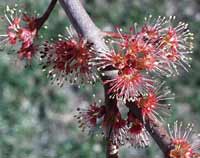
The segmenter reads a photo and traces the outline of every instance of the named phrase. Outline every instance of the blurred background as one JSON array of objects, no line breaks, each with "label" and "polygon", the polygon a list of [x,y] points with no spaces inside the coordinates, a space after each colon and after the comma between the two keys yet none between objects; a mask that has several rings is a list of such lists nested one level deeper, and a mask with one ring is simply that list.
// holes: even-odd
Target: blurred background
[{"label": "blurred background", "polygon": [[[105,152],[103,138],[100,136],[90,136],[81,132],[73,116],[77,107],[87,105],[94,99],[98,100],[103,98],[103,91],[101,86],[98,82],[94,87],[90,86],[80,87],[64,85],[63,89],[51,84],[44,73],[41,71],[41,67],[38,63],[34,61],[31,67],[24,68],[23,64],[17,61],[12,49],[7,49],[0,52],[0,158],[105,158]],[[178,20],[187,22],[195,36],[195,46],[192,63],[192,67],[189,73],[183,72],[179,77],[168,79],[168,85],[176,95],[175,100],[172,102],[173,106],[171,117],[166,120],[170,123],[177,119],[186,122],[191,122],[195,123],[195,129],[200,132],[200,127],[199,123],[200,119],[200,55],[199,51],[200,47],[200,0],[83,0],[84,5],[94,21],[102,30],[112,30],[114,26],[120,26],[127,29],[135,22],[142,23],[145,16],[152,14],[155,18],[159,15],[165,16],[176,15]],[[58,33],[65,33],[65,27],[69,26],[69,22],[64,12],[58,4],[50,17],[45,24],[46,28],[41,30],[41,34],[45,39],[56,38]],[[152,145],[148,148],[139,150],[129,147],[122,147],[120,151],[121,158],[162,158],[161,154],[158,149],[157,145],[152,141]],[[42,14],[50,0],[0,0],[0,12],[2,16],[6,5],[14,5],[15,2],[19,3],[23,3],[28,13],[33,14],[39,13]],[[0,21],[0,35],[4,29]]]}]

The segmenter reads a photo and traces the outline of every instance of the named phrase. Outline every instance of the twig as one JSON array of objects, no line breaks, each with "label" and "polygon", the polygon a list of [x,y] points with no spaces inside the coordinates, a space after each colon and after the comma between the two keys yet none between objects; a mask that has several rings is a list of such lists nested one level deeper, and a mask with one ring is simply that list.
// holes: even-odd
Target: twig
[{"label": "twig", "polygon": [[57,0],[51,0],[51,2],[48,7],[44,14],[43,14],[40,18],[36,19],[37,26],[37,30],[39,30],[48,18],[55,6],[57,2]]}]

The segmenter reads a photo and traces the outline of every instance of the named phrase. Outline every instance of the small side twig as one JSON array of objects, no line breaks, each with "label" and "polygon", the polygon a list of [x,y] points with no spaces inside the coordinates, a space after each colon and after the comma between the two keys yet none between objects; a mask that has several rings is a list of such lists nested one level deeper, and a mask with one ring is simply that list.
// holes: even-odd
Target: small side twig
[{"label": "small side twig", "polygon": [[51,2],[48,7],[47,9],[42,16],[37,19],[36,18],[37,27],[36,25],[38,31],[41,27],[42,27],[45,22],[49,17],[49,16],[54,8],[57,2],[57,0],[51,0]]}]

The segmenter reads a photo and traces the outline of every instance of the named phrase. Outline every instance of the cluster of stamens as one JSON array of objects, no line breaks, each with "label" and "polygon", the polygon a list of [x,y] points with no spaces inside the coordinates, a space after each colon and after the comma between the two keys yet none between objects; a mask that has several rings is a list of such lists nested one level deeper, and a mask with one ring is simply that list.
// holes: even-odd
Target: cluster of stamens
[{"label": "cluster of stamens", "polygon": [[[168,102],[169,99],[173,99],[171,92],[168,88],[164,86],[164,82],[159,82],[153,77],[158,76],[164,76],[168,77],[179,73],[179,68],[183,68],[186,70],[190,67],[189,64],[190,58],[187,54],[191,53],[192,47],[193,34],[189,30],[187,24],[180,22],[177,26],[173,26],[172,21],[176,18],[172,17],[168,18],[162,17],[157,17],[159,18],[151,21],[151,16],[145,19],[145,24],[138,32],[136,27],[129,33],[124,33],[118,28],[116,33],[106,34],[114,39],[106,41],[110,49],[109,51],[97,52],[93,52],[91,60],[99,72],[108,71],[114,71],[114,77],[104,81],[103,83],[109,87],[107,93],[110,97],[110,99],[116,99],[119,103],[122,99],[122,104],[126,104],[128,111],[127,115],[123,118],[118,107],[113,105],[116,108],[109,110],[105,107],[104,112],[99,119],[99,127],[103,129],[103,133],[106,137],[110,138],[114,145],[118,145],[129,144],[135,147],[144,147],[148,146],[150,142],[149,138],[149,134],[146,129],[145,124],[146,119],[163,121],[163,116],[169,116],[169,111],[171,106]],[[172,158],[176,158],[181,154],[188,156],[199,153],[194,152],[192,145],[185,139],[188,134],[186,131],[183,138],[172,138],[175,148],[169,153]],[[92,118],[88,113],[84,113],[83,117],[78,117],[80,124],[87,124],[87,119],[83,118]],[[142,119],[137,118],[132,110],[134,106],[141,113]],[[181,156],[180,158],[186,158]]]},{"label": "cluster of stamens", "polygon": [[31,17],[24,13],[19,9],[17,9],[17,4],[16,7],[12,8],[11,9],[8,5],[6,8],[4,18],[7,22],[8,24],[6,32],[6,34],[0,35],[1,39],[0,43],[2,44],[7,43],[13,46],[15,46],[20,43],[20,47],[18,51],[17,50],[18,58],[21,59],[26,59],[29,61],[31,60],[33,56],[36,52],[36,47],[33,43],[35,38],[37,34],[37,23],[35,18],[33,17]]},{"label": "cluster of stamens", "polygon": [[[104,71],[114,71],[114,77],[103,80],[103,84],[109,87],[106,95],[110,95],[110,99],[115,99],[126,104],[128,111],[123,118],[118,106],[113,104],[113,109],[104,105],[99,106],[95,103],[91,104],[87,109],[78,108],[78,114],[75,116],[79,122],[80,128],[91,133],[101,128],[103,133],[115,145],[123,145],[127,143],[136,147],[146,147],[149,143],[149,135],[145,127],[145,123],[146,119],[153,120],[162,120],[162,115],[167,115],[171,105],[167,103],[167,99],[172,99],[170,91],[166,87],[162,88],[164,84],[156,81],[153,77],[163,76],[167,77],[178,74],[181,67],[187,71],[190,66],[189,63],[191,59],[188,55],[192,52],[193,44],[192,46],[193,35],[188,28],[187,24],[180,22],[174,27],[172,23],[175,17],[159,17],[153,20],[149,16],[140,30],[137,30],[136,25],[134,29],[131,28],[129,33],[125,33],[119,28],[116,33],[106,33],[113,40],[107,42],[109,49],[102,52],[94,51],[93,45],[88,40],[77,34],[71,28],[67,28],[68,32],[67,38],[59,34],[59,40],[52,42],[45,42],[40,48],[40,55],[42,62],[44,71],[47,71],[49,77],[61,87],[66,79],[71,83],[94,83],[99,76],[103,76]],[[18,58],[31,60],[37,49],[33,42],[37,35],[38,29],[38,24],[36,18],[28,16],[15,8],[10,9],[7,5],[4,18],[8,23],[6,33],[0,36],[0,44],[6,43],[15,46],[20,42],[20,48],[18,51]],[[169,154],[169,158],[199,158],[200,140],[199,138],[192,142],[191,134],[193,130],[193,126],[189,124],[184,132],[182,129],[182,123],[175,122],[173,130],[169,127],[173,148]],[[133,107],[140,111],[142,119],[137,118],[132,109]],[[132,105],[128,105],[131,101]]]},{"label": "cluster of stamens", "polygon": [[84,109],[78,108],[78,114],[74,116],[78,119],[79,126],[83,131],[87,131],[90,134],[98,131],[102,131],[99,129],[103,129],[103,135],[111,139],[112,143],[116,145],[123,145],[128,143],[132,146],[137,147],[147,147],[149,144],[149,135],[144,126],[142,122],[139,120],[129,111],[126,119],[122,118],[121,114],[117,108],[113,111],[111,112],[107,111],[104,105],[100,106],[95,103],[91,105],[86,109]]},{"label": "cluster of stamens", "polygon": [[60,35],[58,40],[51,43],[49,42],[45,42],[42,47],[42,49],[40,53],[41,55],[41,59],[43,63],[43,70],[48,72],[49,77],[55,82],[59,85],[61,86],[63,85],[65,80],[67,80],[71,83],[77,83],[81,84],[83,83],[87,83],[91,84],[95,82],[98,77],[96,73],[90,60],[93,53],[92,45],[85,40],[81,37],[76,34],[72,29],[68,28],[68,37],[63,37],[65,36]]},{"label": "cluster of stamens", "polygon": [[170,158],[199,158],[200,156],[200,154],[198,153],[200,149],[200,135],[196,135],[193,130],[193,124],[188,124],[185,130],[183,127],[183,123],[181,122],[176,121],[174,124],[174,126],[172,130],[169,124],[169,127],[168,125],[170,135],[172,139],[172,145],[175,146],[171,150],[169,154]]},{"label": "cluster of stamens", "polygon": [[[178,26],[173,26],[172,21],[176,18],[172,17],[167,19],[164,17],[157,17],[159,18],[151,21],[151,15],[146,21],[144,25],[139,32],[135,29],[131,29],[131,33],[127,34],[122,32],[121,29],[118,29],[115,38],[109,43],[116,45],[116,46],[111,48],[111,51],[107,51],[99,53],[97,53],[96,59],[98,68],[103,70],[109,67],[113,67],[113,70],[117,70],[117,76],[111,80],[105,81],[105,84],[109,84],[110,88],[109,93],[114,94],[116,98],[120,98],[123,100],[135,100],[138,96],[143,95],[155,86],[155,81],[151,78],[154,76],[166,76],[168,77],[179,73],[180,66],[186,70],[190,67],[188,62],[192,59],[187,55],[190,54],[193,47],[192,45],[193,35],[189,30],[187,24],[181,22],[176,25]],[[117,51],[115,48],[117,47]]]}]

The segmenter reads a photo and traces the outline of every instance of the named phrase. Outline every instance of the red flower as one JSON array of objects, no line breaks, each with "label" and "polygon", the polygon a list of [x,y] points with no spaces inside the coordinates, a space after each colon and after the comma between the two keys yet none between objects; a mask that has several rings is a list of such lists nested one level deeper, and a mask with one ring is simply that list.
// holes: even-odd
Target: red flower
[{"label": "red flower", "polygon": [[127,130],[126,121],[121,118],[121,116],[117,116],[119,115],[115,116],[115,120],[113,125],[112,127],[112,131],[110,136],[112,139],[113,144],[120,145],[124,145],[126,142],[128,138],[127,134]]},{"label": "red flower", "polygon": [[142,38],[141,34],[138,33],[134,38],[128,39],[130,40],[129,42],[129,46],[127,47],[128,51],[129,54],[136,55],[139,53],[145,55],[145,54],[149,54],[155,51],[155,50],[154,46],[146,41]]},{"label": "red flower", "polygon": [[[8,25],[8,30],[13,30],[17,31],[20,27],[21,23],[21,18],[17,17],[15,17],[11,22],[10,19],[9,20],[8,15],[5,15],[10,25],[9,27]],[[11,19],[12,19],[12,18],[11,17]]]},{"label": "red flower", "polygon": [[[200,150],[200,141],[199,136],[192,135],[193,131],[193,126],[192,124],[188,124],[185,130],[183,130],[183,126],[181,121],[181,123],[178,123],[177,120],[174,124],[174,126],[172,130],[169,125],[169,129],[170,135],[172,139],[172,143],[174,147],[170,152],[169,154],[170,158],[198,158],[199,153],[198,153]],[[192,141],[192,136],[193,136],[197,137]]]},{"label": "red flower", "polygon": [[108,92],[110,94],[119,99],[121,99],[125,101],[128,100],[136,100],[134,99],[142,94],[147,93],[149,88],[152,88],[153,84],[153,81],[147,78],[139,72],[133,69],[129,68],[125,68],[119,72],[116,78],[113,78],[115,79],[105,81],[104,84],[109,84],[110,88]]},{"label": "red flower", "polygon": [[161,54],[160,54],[163,59],[163,63],[167,66],[174,72],[178,74],[177,66],[184,68],[187,72],[188,67],[190,67],[189,63],[191,59],[188,55],[191,53],[192,53],[193,44],[192,43],[193,38],[193,34],[189,32],[188,25],[184,23],[179,22],[178,26],[174,27],[170,25],[168,28],[165,29],[168,31],[163,32],[163,33],[160,39],[160,43],[159,47],[160,51]]},{"label": "red flower", "polygon": [[[167,87],[163,87],[164,83],[160,84],[155,85],[156,89],[152,89],[145,95],[141,96],[140,95],[136,101],[136,105],[140,108],[142,112],[142,116],[145,118],[147,115],[150,119],[154,119],[158,118],[162,120],[162,116],[160,115],[168,115],[169,111],[169,110],[171,107],[171,105],[165,102],[168,100],[173,98],[171,95],[170,97],[171,93]],[[144,120],[145,122],[145,119]]]},{"label": "red flower", "polygon": [[104,135],[112,141],[112,143],[118,146],[119,145],[124,145],[128,139],[127,132],[127,124],[126,120],[125,120],[121,117],[121,113],[117,110],[119,109],[116,109],[112,111],[107,111],[106,115],[105,115],[102,123],[102,127],[104,131]]},{"label": "red flower", "polygon": [[23,43],[22,46],[18,52],[18,55],[19,59],[26,59],[30,61],[32,60],[34,53],[35,51],[36,53],[37,49],[34,45],[29,45],[27,48],[26,43]]},{"label": "red flower", "polygon": [[118,110],[118,108],[116,108],[111,111],[106,111],[106,110],[105,106],[97,106],[95,102],[94,104],[92,104],[86,109],[82,109],[78,108],[79,113],[75,117],[77,118],[80,125],[79,127],[82,128],[83,131],[87,130],[89,133],[98,132],[98,129],[101,128],[103,129],[103,134],[108,138],[112,141],[113,144],[118,145],[124,145],[128,139],[127,134],[127,129],[128,131],[127,125],[127,121],[122,118],[120,113]]},{"label": "red flower", "polygon": [[[19,51],[16,52],[20,53],[18,55],[20,59],[26,59],[30,61],[35,53],[36,48],[37,47],[33,45],[34,39],[36,38],[37,32],[37,26],[36,19],[25,14],[21,15],[23,13],[18,13],[18,11],[16,8],[12,8],[12,9],[7,6],[6,15],[5,13],[5,18],[9,24],[7,28],[7,34],[0,36],[4,36],[6,38],[2,41],[8,41],[9,44],[14,45],[18,44],[19,42],[21,45],[21,47]],[[15,17],[13,17],[17,15],[19,16]]]},{"label": "red flower", "polygon": [[93,70],[93,66],[91,62],[90,61],[92,54],[91,45],[84,40],[80,37],[78,38],[74,37],[68,40],[64,39],[53,43],[52,44],[47,42],[44,45],[44,49],[41,53],[41,58],[43,58],[44,68],[45,72],[47,70],[50,76],[53,80],[55,79],[58,84],[62,86],[64,82],[65,79],[67,79],[72,83],[92,83],[96,80],[97,76]]},{"label": "red flower", "polygon": [[78,119],[79,125],[79,127],[82,128],[83,131],[87,130],[89,133],[92,132],[93,132],[93,130],[97,128],[98,125],[98,121],[105,115],[105,106],[99,106],[95,103],[92,104],[86,109],[79,108],[77,109],[79,113],[77,113],[79,114],[74,116]]},{"label": "red flower", "polygon": [[129,128],[127,134],[128,132],[128,141],[132,146],[137,147],[146,147],[148,146],[150,142],[149,139],[149,135],[145,128],[143,124],[140,120],[136,118],[134,114],[130,112],[128,112],[128,124]]},{"label": "red flower", "polygon": [[13,32],[8,32],[7,35],[9,39],[10,44],[15,45],[17,41],[17,34]]},{"label": "red flower", "polygon": [[142,28],[141,34],[142,32],[144,39],[145,37],[145,40],[152,42],[156,42],[159,38],[160,36],[158,28],[156,26],[152,26],[147,24],[145,24]]},{"label": "red flower", "polygon": [[120,51],[118,52],[120,53],[116,53],[114,49],[112,50],[108,53],[104,52],[104,53],[98,55],[100,56],[96,57],[95,58],[94,62],[95,61],[97,66],[99,70],[104,69],[111,66],[118,70],[123,69],[126,65],[125,57],[122,55]]}]

